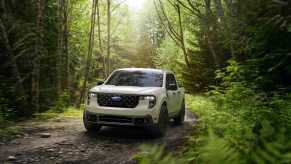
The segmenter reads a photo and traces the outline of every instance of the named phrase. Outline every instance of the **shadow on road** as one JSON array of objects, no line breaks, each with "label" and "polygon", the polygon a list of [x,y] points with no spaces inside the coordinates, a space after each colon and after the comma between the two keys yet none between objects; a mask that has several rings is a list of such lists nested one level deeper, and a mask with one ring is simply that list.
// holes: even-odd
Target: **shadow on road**
[{"label": "shadow on road", "polygon": [[179,133],[180,129],[184,129],[190,126],[187,122],[183,125],[176,125],[175,126],[173,122],[170,122],[167,133],[165,137],[158,137],[154,135],[150,128],[140,127],[110,127],[104,126],[100,131],[93,133],[86,132],[84,133],[87,137],[91,139],[106,140],[118,140],[119,142],[123,140],[127,141],[140,143],[141,141],[152,140],[160,139],[169,137],[179,135]]},{"label": "shadow on road", "polygon": [[98,137],[99,139],[105,137],[103,138],[108,138],[108,137],[112,138],[127,139],[150,139],[152,138],[150,130],[146,128],[134,127],[101,127],[103,128],[99,131],[95,133],[84,132],[90,137]]}]

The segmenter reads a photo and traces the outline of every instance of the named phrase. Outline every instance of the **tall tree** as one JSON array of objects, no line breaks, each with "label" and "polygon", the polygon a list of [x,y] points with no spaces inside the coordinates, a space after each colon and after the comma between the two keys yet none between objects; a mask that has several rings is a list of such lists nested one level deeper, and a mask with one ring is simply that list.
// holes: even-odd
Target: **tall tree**
[{"label": "tall tree", "polygon": [[70,31],[69,30],[69,14],[70,4],[70,0],[65,0],[63,13],[63,17],[64,31],[63,30],[64,36],[64,54],[66,58],[65,67],[66,76],[65,81],[65,88],[70,94],[70,89],[71,85],[70,83],[71,79],[70,66],[71,60],[69,52],[69,42],[68,40]]},{"label": "tall tree", "polygon": [[69,22],[69,8],[70,0],[58,0],[57,8],[57,25],[58,35],[57,52],[58,60],[56,61],[57,81],[57,90],[58,94],[62,94],[63,91],[69,89],[70,83],[69,85],[70,79],[70,58],[68,48],[68,44],[69,26],[68,28]]},{"label": "tall tree", "polygon": [[43,19],[44,7],[45,5],[44,0],[37,0],[36,3],[36,9],[37,13],[36,20],[36,30],[35,55],[33,63],[32,83],[32,105],[34,105],[37,112],[39,112],[39,108],[40,84],[40,59],[43,51]]},{"label": "tall tree", "polygon": [[160,21],[167,33],[175,42],[181,49],[183,53],[185,61],[186,64],[189,69],[191,69],[190,63],[188,57],[189,59],[188,54],[185,42],[184,33],[184,28],[182,23],[181,12],[180,4],[172,1],[168,0],[169,3],[168,4],[172,6],[175,10],[176,14],[178,18],[178,29],[175,29],[175,27],[171,21],[165,9],[164,4],[161,0],[157,0],[159,1],[155,1],[155,7],[157,12],[158,18],[159,16]]},{"label": "tall tree", "polygon": [[81,89],[80,98],[78,105],[80,108],[80,106],[84,100],[84,99],[86,92],[87,84],[89,76],[89,74],[91,67],[91,61],[94,44],[94,40],[95,26],[96,20],[97,0],[93,0],[91,15],[91,24],[89,36],[88,50],[86,62],[84,75],[84,79],[83,84]]},{"label": "tall tree", "polygon": [[108,76],[109,75],[111,70],[110,61],[110,55],[111,51],[110,53],[111,47],[111,0],[107,0],[107,64],[106,73],[107,71],[106,76]]},{"label": "tall tree", "polygon": [[212,37],[214,28],[211,23],[212,19],[210,18],[212,18],[211,1],[212,0],[204,0],[205,5],[206,15],[205,27],[207,27],[206,37],[210,52],[211,52],[213,59],[214,62],[216,67],[217,67],[218,69],[219,65],[217,54],[214,48]]},{"label": "tall tree", "polygon": [[64,0],[58,0],[57,9],[58,14],[57,17],[58,22],[57,25],[58,33],[57,54],[56,68],[57,74],[57,89],[58,95],[61,95],[62,90],[63,70],[62,72],[63,58],[63,42],[64,38],[63,31],[63,16]]},{"label": "tall tree", "polygon": [[99,0],[96,1],[97,13],[97,23],[98,39],[99,51],[97,55],[101,58],[102,62],[103,72],[103,78],[105,78],[107,73],[106,70],[106,58],[105,58],[103,49],[102,44],[101,26],[101,19],[100,12],[100,8],[99,4],[100,6]]},{"label": "tall tree", "polygon": [[[18,100],[21,102],[22,108],[23,108],[27,107],[28,103],[27,102],[28,99],[27,98],[26,92],[23,83],[24,79],[22,78],[19,67],[17,63],[17,61],[14,55],[13,48],[10,44],[10,42],[7,31],[8,31],[3,22],[2,17],[0,20],[0,28],[2,36],[1,37],[3,41],[4,45],[3,45],[6,51],[12,71],[13,76],[15,77],[17,81],[12,85],[14,85],[14,89],[13,90],[18,94],[15,94],[19,96],[17,100]],[[6,17],[5,15],[4,17]]]}]

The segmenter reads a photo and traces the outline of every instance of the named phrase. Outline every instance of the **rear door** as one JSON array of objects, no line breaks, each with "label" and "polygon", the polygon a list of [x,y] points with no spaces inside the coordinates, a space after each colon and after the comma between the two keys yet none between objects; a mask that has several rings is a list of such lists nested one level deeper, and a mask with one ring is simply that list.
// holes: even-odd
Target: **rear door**
[{"label": "rear door", "polygon": [[167,73],[166,76],[166,85],[168,101],[167,100],[168,105],[168,109],[170,116],[175,115],[178,110],[179,110],[178,105],[179,107],[179,101],[178,86],[175,77],[172,73]]}]

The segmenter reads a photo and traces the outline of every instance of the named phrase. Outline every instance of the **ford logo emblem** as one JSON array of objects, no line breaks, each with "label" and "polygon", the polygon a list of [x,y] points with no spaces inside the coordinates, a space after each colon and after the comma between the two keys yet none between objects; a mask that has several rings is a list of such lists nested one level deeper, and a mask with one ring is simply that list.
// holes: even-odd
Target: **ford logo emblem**
[{"label": "ford logo emblem", "polygon": [[119,96],[114,96],[110,98],[112,99],[110,100],[115,101],[120,101],[122,98]]}]

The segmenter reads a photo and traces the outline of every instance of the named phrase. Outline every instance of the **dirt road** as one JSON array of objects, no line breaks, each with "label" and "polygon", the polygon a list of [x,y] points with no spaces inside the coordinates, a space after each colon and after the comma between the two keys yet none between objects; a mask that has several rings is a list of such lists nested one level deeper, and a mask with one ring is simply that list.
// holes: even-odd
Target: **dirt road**
[{"label": "dirt road", "polygon": [[156,144],[165,145],[168,150],[176,150],[181,146],[189,134],[191,127],[195,122],[195,118],[191,113],[187,112],[186,117],[186,123],[182,126],[176,126],[170,125],[166,136],[161,138],[151,138],[148,131],[144,129],[134,128],[121,128],[103,127],[101,131],[95,134],[88,134],[83,127],[81,118],[75,119],[60,119],[43,122],[31,122],[20,125],[24,130],[24,135],[8,143],[0,145],[0,163],[53,163],[89,163],[112,164],[117,164],[121,163],[125,164],[134,162],[130,160],[132,156],[136,154],[139,150],[139,146],[143,144]]}]

